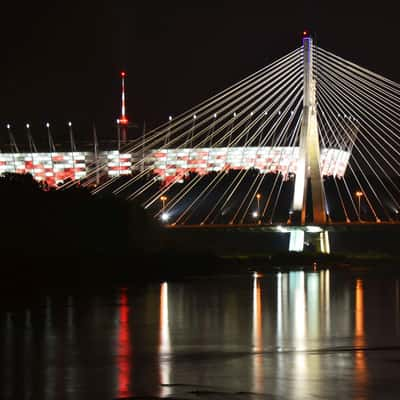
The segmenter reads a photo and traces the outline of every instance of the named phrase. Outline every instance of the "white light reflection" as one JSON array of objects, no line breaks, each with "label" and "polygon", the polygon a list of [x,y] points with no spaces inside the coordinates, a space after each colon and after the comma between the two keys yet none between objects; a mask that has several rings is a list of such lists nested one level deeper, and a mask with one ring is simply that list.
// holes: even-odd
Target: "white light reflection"
[{"label": "white light reflection", "polygon": [[[277,314],[276,319],[277,323],[276,330],[276,343],[277,351],[279,352],[283,350],[283,312],[282,301],[283,293],[282,286],[283,274],[279,272],[277,275]],[[277,359],[277,374],[278,378],[277,380],[279,391],[283,390],[282,383],[284,380],[285,369],[284,366],[284,361],[282,357],[282,354],[278,354]],[[285,316],[287,316],[287,308],[286,311]],[[287,277],[287,274],[284,275]]]},{"label": "white light reflection", "polygon": [[168,355],[171,351],[170,337],[169,320],[168,293],[168,283],[165,282],[160,285],[160,319],[159,352],[160,378],[160,396],[162,397],[170,395],[170,388],[167,386],[162,385],[170,385],[170,360],[166,359],[166,355]]},{"label": "white light reflection", "polygon": [[325,307],[325,314],[324,312],[325,319],[325,323],[326,335],[330,335],[330,271],[325,269],[324,274],[324,289],[325,299],[324,303]]},{"label": "white light reflection", "polygon": [[296,281],[295,279],[294,298],[294,310],[295,332],[295,346],[296,350],[305,350],[306,326],[306,308],[305,285],[305,274],[302,270],[301,272],[295,272]]},{"label": "white light reflection", "polygon": [[262,308],[261,289],[260,285],[259,276],[257,273],[254,273],[253,278],[253,342],[252,344],[254,352],[260,352],[260,354],[253,354],[252,361],[253,359],[253,386],[256,393],[260,393],[263,392],[263,356],[262,352],[263,348],[262,316]]},{"label": "white light reflection", "polygon": [[294,382],[293,389],[296,398],[306,398],[308,391],[308,382],[307,378],[308,374],[308,367],[306,349],[306,336],[307,332],[306,327],[306,307],[305,284],[305,273],[301,271],[290,273],[289,277],[290,281],[290,289],[292,318],[291,325],[293,332],[293,343],[295,351],[293,367],[293,376]]},{"label": "white light reflection", "polygon": [[277,339],[277,343],[278,351],[280,351],[282,346],[282,332],[283,328],[282,319],[282,273],[279,272],[277,275],[277,331],[276,335]]},{"label": "white light reflection", "polygon": [[307,324],[308,336],[311,338],[318,338],[320,334],[320,329],[319,318],[323,316],[320,313],[320,308],[319,285],[319,278],[320,278],[318,273],[308,273],[307,276],[307,317],[308,319]]}]

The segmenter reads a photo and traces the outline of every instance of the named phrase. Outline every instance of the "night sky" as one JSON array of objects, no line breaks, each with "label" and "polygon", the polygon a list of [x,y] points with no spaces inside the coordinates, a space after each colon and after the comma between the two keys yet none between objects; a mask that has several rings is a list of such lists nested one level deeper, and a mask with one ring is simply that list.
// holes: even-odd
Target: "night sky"
[{"label": "night sky", "polygon": [[23,140],[24,124],[30,121],[34,137],[45,135],[44,122],[49,120],[54,127],[53,132],[57,138],[67,134],[65,123],[73,120],[77,141],[90,138],[91,126],[95,121],[100,138],[109,138],[114,135],[113,124],[119,112],[119,71],[126,70],[128,74],[128,117],[142,127],[144,119],[149,127],[154,127],[167,119],[169,115],[176,115],[299,46],[303,28],[313,30],[317,45],[400,82],[399,27],[396,22],[398,14],[394,6],[386,6],[381,0],[374,8],[366,2],[288,1],[194,2],[115,0],[93,2],[89,1],[71,2],[64,1],[17,3],[2,5],[0,34],[2,56],[0,82],[0,133],[6,134],[5,123],[13,124],[18,140]]}]

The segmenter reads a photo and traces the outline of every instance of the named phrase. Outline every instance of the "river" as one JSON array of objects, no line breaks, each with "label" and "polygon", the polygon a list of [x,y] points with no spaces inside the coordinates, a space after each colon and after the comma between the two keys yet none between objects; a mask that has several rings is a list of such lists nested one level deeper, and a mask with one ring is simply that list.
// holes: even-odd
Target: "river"
[{"label": "river", "polygon": [[2,311],[0,315],[0,398],[5,399],[58,399],[88,400],[125,398],[142,396],[217,399],[223,398],[242,399],[400,399],[400,272],[340,271],[325,269],[313,271],[294,270],[244,276],[214,277],[106,289],[86,288],[79,290],[47,291],[26,306],[9,311]]}]

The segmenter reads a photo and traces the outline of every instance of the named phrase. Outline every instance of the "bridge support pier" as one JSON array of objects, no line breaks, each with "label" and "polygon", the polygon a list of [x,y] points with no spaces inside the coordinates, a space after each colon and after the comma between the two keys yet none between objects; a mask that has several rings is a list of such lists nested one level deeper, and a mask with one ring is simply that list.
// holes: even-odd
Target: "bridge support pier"
[{"label": "bridge support pier", "polygon": [[330,252],[330,247],[329,234],[327,230],[317,227],[312,226],[308,227],[300,227],[291,229],[290,232],[289,251],[297,252],[310,251],[318,253],[329,254]]}]

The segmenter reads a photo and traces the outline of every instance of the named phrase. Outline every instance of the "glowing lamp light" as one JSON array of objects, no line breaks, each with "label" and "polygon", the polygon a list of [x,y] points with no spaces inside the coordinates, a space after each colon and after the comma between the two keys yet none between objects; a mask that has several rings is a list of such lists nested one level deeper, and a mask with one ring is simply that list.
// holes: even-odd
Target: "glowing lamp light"
[{"label": "glowing lamp light", "polygon": [[72,126],[72,122],[70,120],[68,123],[69,128],[70,127]]},{"label": "glowing lamp light", "polygon": [[121,117],[123,118],[119,119],[119,124],[122,125],[127,125],[129,121],[128,120],[126,117]]},{"label": "glowing lamp light", "polygon": [[8,124],[6,125],[7,129],[10,129],[11,128],[10,124]]},{"label": "glowing lamp light", "polygon": [[125,77],[126,75],[126,74],[123,70],[121,73],[121,77]]},{"label": "glowing lamp light", "polygon": [[50,123],[48,121],[46,124],[47,129],[48,128],[50,127]]},{"label": "glowing lamp light", "polygon": [[258,216],[258,212],[254,211],[252,214],[253,218],[257,218]]},{"label": "glowing lamp light", "polygon": [[303,33],[303,37],[307,37],[309,35],[307,30],[304,30]]},{"label": "glowing lamp light", "polygon": [[318,233],[322,232],[322,229],[320,227],[316,226],[306,226],[306,231],[310,233]]},{"label": "glowing lamp light", "polygon": [[169,116],[169,121],[172,121],[172,116]]},{"label": "glowing lamp light", "polygon": [[28,122],[26,125],[27,130],[28,129],[30,128],[30,124]]},{"label": "glowing lamp light", "polygon": [[290,230],[286,228],[285,229],[282,225],[278,225],[276,228],[277,231],[281,233],[286,233],[290,232]]},{"label": "glowing lamp light", "polygon": [[167,222],[169,219],[169,214],[165,212],[161,214],[161,219],[162,221]]}]

